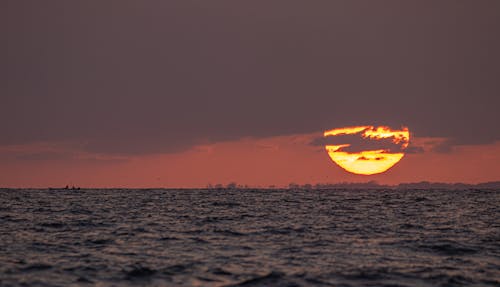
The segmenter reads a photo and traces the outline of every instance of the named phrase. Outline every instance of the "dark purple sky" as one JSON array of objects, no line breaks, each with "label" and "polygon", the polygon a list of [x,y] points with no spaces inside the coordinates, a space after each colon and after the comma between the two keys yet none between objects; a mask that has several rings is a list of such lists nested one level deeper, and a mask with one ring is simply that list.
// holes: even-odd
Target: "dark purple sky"
[{"label": "dark purple sky", "polygon": [[347,125],[372,124],[407,125],[416,136],[450,137],[455,144],[491,142],[500,138],[500,1],[244,1],[5,1],[0,2],[1,64],[0,145],[71,140],[84,142],[87,150],[99,152],[141,153],[178,151],[200,142],[311,132]]}]

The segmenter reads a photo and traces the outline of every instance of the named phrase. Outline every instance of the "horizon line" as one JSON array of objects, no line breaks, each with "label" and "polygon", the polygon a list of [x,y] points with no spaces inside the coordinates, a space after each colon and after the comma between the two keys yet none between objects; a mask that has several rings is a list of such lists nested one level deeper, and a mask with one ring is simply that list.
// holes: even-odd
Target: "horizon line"
[{"label": "horizon line", "polygon": [[47,186],[18,187],[0,186],[0,190],[9,189],[37,189],[60,190],[77,190],[100,189],[139,189],[143,190],[160,189],[166,189],[170,190],[174,189],[178,190],[199,189],[317,189],[340,188],[359,188],[363,186],[370,188],[396,188],[408,185],[408,188],[413,188],[409,185],[421,186],[428,185],[424,188],[441,188],[457,186],[466,187],[475,187],[487,185],[491,185],[495,188],[500,188],[500,180],[495,180],[476,183],[454,182],[435,182],[429,181],[407,182],[403,182],[396,184],[385,184],[374,181],[360,182],[348,182],[326,183],[313,183],[298,184],[293,182],[286,185],[272,185],[262,186],[258,185],[238,184],[234,182],[231,182],[227,184],[208,184],[204,186],[192,187],[179,187],[157,186],[146,187],[126,186],[106,186],[84,187],[75,185],[59,187]]}]

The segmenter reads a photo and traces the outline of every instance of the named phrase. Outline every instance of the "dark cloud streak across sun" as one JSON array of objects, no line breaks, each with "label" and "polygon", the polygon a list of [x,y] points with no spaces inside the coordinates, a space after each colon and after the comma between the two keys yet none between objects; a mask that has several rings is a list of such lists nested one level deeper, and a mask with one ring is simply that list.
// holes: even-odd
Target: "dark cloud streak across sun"
[{"label": "dark cloud streak across sun", "polygon": [[387,150],[387,152],[397,153],[401,152],[408,153],[416,153],[423,152],[423,148],[418,146],[412,147],[411,144],[408,148],[404,148],[401,144],[395,143],[393,137],[388,138],[376,139],[363,138],[360,134],[350,134],[346,135],[341,135],[330,137],[318,137],[311,141],[311,145],[315,146],[336,145],[349,144],[350,146],[341,149],[346,152],[355,153],[368,150]]},{"label": "dark cloud streak across sun", "polygon": [[0,145],[70,140],[82,142],[85,149],[92,152],[130,154],[180,151],[201,143],[229,140],[248,136],[259,137],[314,132],[337,126],[349,126],[362,124],[408,126],[417,137],[447,137],[450,145],[487,143],[500,139],[497,125],[500,121],[499,105],[500,40],[498,36],[500,1],[251,1],[245,2],[223,1],[1,1],[0,18],[6,23],[0,26],[0,32],[6,44],[0,47],[3,56],[1,68]]}]

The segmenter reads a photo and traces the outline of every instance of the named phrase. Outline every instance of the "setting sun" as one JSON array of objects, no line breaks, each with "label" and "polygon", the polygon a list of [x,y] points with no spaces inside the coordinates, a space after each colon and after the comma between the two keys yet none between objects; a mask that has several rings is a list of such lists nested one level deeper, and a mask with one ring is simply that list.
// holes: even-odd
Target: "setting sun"
[{"label": "setting sun", "polygon": [[404,127],[400,130],[393,130],[385,126],[376,127],[372,126],[359,126],[355,127],[347,127],[330,130],[323,133],[325,137],[345,135],[353,135],[360,134],[361,138],[368,140],[372,140],[391,139],[392,143],[401,146],[397,153],[393,151],[390,148],[370,150],[370,149],[353,152],[343,150],[352,146],[348,143],[343,143],[339,145],[326,145],[325,148],[333,162],[345,170],[352,173],[366,175],[378,174],[386,171],[400,161],[405,154],[401,151],[409,145],[409,131],[407,127]]}]

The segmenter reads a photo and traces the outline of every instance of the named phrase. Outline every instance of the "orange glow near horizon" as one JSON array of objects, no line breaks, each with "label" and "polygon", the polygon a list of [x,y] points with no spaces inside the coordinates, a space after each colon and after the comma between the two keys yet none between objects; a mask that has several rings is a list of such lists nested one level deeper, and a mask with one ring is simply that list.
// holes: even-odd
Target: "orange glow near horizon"
[{"label": "orange glow near horizon", "polygon": [[[487,144],[465,145],[455,146],[447,152],[442,152],[435,148],[447,142],[449,138],[441,137],[416,137],[412,134],[412,146],[421,147],[424,151],[405,154],[390,172],[384,172],[366,177],[347,172],[342,168],[333,167],[330,157],[325,158],[325,145],[319,146],[310,143],[323,135],[323,131],[313,133],[261,138],[244,138],[236,140],[211,143],[172,153],[122,155],[118,157],[114,154],[96,154],[82,149],[79,142],[46,143],[11,146],[0,146],[0,187],[41,188],[75,185],[84,188],[201,188],[219,183],[225,185],[231,182],[254,187],[287,187],[290,183],[305,184],[353,182],[361,183],[373,180],[383,184],[396,185],[400,183],[413,183],[422,181],[452,183],[462,182],[474,184],[499,180],[500,162],[500,141]],[[31,155],[37,155],[33,160],[27,157]]]},{"label": "orange glow near horizon", "polygon": [[[404,154],[403,152],[392,153],[388,150],[381,149],[379,150],[367,150],[351,153],[341,150],[351,144],[341,144],[339,145],[326,145],[325,148],[333,162],[345,170],[352,173],[364,175],[371,175],[385,172],[403,158]],[[395,144],[401,144],[402,149],[408,147],[409,141],[409,131],[407,127],[404,127],[400,130],[393,130],[385,126],[376,127],[372,126],[358,126],[356,127],[347,127],[330,130],[324,132],[324,137],[331,136],[360,133],[362,138],[379,140],[377,139],[392,138]]]}]

